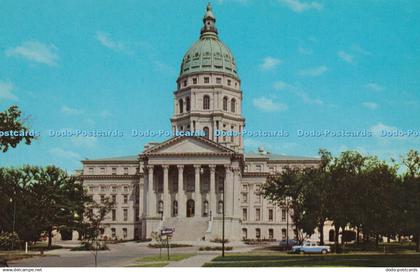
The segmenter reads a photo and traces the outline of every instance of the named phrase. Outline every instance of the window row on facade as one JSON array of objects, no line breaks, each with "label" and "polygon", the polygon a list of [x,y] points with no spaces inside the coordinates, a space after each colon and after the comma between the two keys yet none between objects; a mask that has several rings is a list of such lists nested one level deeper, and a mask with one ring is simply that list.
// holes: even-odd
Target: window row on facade
[{"label": "window row on facade", "polygon": [[[229,103],[229,99],[226,95],[223,98],[223,110],[226,111],[230,110],[230,112],[235,113],[236,111],[236,107],[237,103],[235,98],[231,98]],[[178,101],[179,113],[184,113],[184,108],[186,113],[191,111],[191,100],[189,96],[185,98],[185,107],[184,104],[184,99],[182,98],[181,97]],[[203,98],[202,110],[208,110],[211,108],[211,104],[210,96],[208,95],[204,95]],[[230,104],[230,109],[229,107]]]},{"label": "window row on facade", "polygon": [[[242,221],[249,221],[253,219],[255,221],[264,221],[262,218],[262,212],[261,208],[255,208],[255,211],[254,218],[249,218],[248,209],[249,208],[243,208],[242,211]],[[268,210],[267,208],[268,214],[268,220],[269,222],[273,222],[275,221],[274,214],[274,210],[273,208],[269,208]],[[281,220],[282,222],[286,222],[287,220],[287,211],[286,209],[282,209],[281,212]]]},{"label": "window row on facade", "polygon": [[[254,234],[248,232],[251,231],[251,228],[242,228],[242,239],[275,239],[275,233],[273,228],[269,228],[265,234],[263,234],[261,228],[257,228],[253,229]],[[281,231],[281,239],[286,239],[287,237],[287,230],[286,228],[282,228]]]},{"label": "window row on facade", "polygon": [[87,170],[87,174],[91,175],[98,174],[104,175],[108,174],[115,175],[125,175],[134,174],[139,172],[139,168],[138,167],[135,169],[135,173],[133,173],[129,167],[88,167]]},{"label": "window row on facade", "polygon": [[[199,80],[199,77],[186,78],[182,80],[182,86],[182,87],[186,87],[192,84],[192,85],[203,84],[224,84],[228,86],[233,86],[233,83],[236,88],[238,86],[238,82],[233,80],[229,78],[225,79],[225,80],[221,77],[213,77],[206,76],[202,77],[202,80]],[[178,86],[178,90],[181,87],[181,86]]]}]

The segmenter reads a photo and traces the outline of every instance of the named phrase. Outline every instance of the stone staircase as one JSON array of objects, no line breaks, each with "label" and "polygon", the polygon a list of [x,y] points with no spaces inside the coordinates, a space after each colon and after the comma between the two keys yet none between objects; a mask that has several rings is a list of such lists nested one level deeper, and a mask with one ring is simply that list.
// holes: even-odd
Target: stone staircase
[{"label": "stone staircase", "polygon": [[165,219],[163,223],[163,227],[175,228],[175,232],[172,239],[174,241],[200,241],[204,237],[205,237],[207,232],[209,228],[209,222],[208,218],[196,218],[193,217],[189,218],[181,218],[183,219],[175,218],[169,218]]}]

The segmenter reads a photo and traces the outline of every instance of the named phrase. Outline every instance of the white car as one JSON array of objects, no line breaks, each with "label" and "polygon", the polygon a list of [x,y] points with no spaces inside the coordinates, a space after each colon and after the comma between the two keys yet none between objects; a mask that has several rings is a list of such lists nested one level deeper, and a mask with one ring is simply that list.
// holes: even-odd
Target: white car
[{"label": "white car", "polygon": [[322,246],[315,242],[305,242],[301,245],[297,245],[292,247],[292,253],[301,253],[299,254],[308,253],[315,253],[326,254],[331,252],[330,246]]}]

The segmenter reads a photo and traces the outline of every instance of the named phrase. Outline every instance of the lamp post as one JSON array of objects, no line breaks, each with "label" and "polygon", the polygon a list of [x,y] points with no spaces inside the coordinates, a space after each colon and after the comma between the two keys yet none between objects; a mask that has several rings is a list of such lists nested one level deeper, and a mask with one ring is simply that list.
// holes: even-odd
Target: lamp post
[{"label": "lamp post", "polygon": [[13,213],[12,230],[12,236],[13,234],[12,243],[12,251],[14,248],[14,237],[15,229],[16,213],[16,200],[15,202],[13,198],[10,198],[10,203],[14,202],[13,203]]},{"label": "lamp post", "polygon": [[289,244],[289,210],[288,201],[288,197],[286,197],[286,250],[288,250]]}]

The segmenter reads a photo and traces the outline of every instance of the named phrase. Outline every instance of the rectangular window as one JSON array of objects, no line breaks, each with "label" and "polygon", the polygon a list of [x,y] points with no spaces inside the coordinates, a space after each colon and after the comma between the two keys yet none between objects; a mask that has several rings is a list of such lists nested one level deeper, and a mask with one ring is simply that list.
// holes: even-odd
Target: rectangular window
[{"label": "rectangular window", "polygon": [[242,203],[247,203],[248,197],[248,193],[241,193],[242,199]]},{"label": "rectangular window", "polygon": [[126,204],[128,203],[128,195],[124,195],[123,198],[123,203]]},{"label": "rectangular window", "polygon": [[268,213],[269,211],[269,216],[268,214],[269,218],[269,221],[273,221],[273,209],[269,209]]},{"label": "rectangular window", "polygon": [[274,233],[273,229],[269,229],[268,232],[269,239],[273,239],[274,237]]},{"label": "rectangular window", "polygon": [[117,192],[117,186],[112,186],[112,192],[115,193]]},{"label": "rectangular window", "polygon": [[197,78],[193,78],[193,84],[197,84]]},{"label": "rectangular window", "polygon": [[93,167],[89,167],[88,172],[89,174],[93,174],[94,172],[94,168]]},{"label": "rectangular window", "polygon": [[210,82],[210,78],[208,77],[204,77],[204,83],[209,83]]},{"label": "rectangular window", "polygon": [[127,238],[127,228],[123,228],[123,238]]},{"label": "rectangular window", "polygon": [[260,165],[256,165],[256,170],[257,172],[261,172],[262,170],[262,166]]},{"label": "rectangular window", "polygon": [[115,238],[116,236],[116,229],[115,228],[111,228],[111,234],[112,238]]},{"label": "rectangular window", "polygon": [[93,186],[89,186],[89,190],[88,188],[89,192],[93,192],[94,191],[94,187]]},{"label": "rectangular window", "polygon": [[261,210],[258,208],[256,208],[256,213],[255,217],[256,215],[255,219],[256,221],[260,221],[261,217],[261,212],[260,214]]},{"label": "rectangular window", "polygon": [[243,221],[247,221],[247,209],[245,208],[244,207],[243,212],[242,219]]},{"label": "rectangular window", "polygon": [[222,80],[219,76],[217,79],[216,77],[216,82],[217,84],[221,84],[222,82]]},{"label": "rectangular window", "polygon": [[105,168],[103,167],[100,168],[100,173],[103,174],[105,174]]},{"label": "rectangular window", "polygon": [[286,210],[284,209],[282,209],[282,221],[286,221]]},{"label": "rectangular window", "polygon": [[231,86],[231,80],[229,78],[227,81],[227,85],[230,86]]},{"label": "rectangular window", "polygon": [[242,185],[242,191],[248,191],[248,185]]},{"label": "rectangular window", "polygon": [[124,167],[124,175],[128,175],[129,173],[128,167]]},{"label": "rectangular window", "polygon": [[261,238],[261,231],[258,227],[256,230],[256,238],[259,239]]},{"label": "rectangular window", "polygon": [[113,203],[117,203],[116,200],[116,195],[112,195],[112,201]]},{"label": "rectangular window", "polygon": [[100,195],[100,202],[103,203],[105,202],[105,195]]},{"label": "rectangular window", "polygon": [[124,186],[124,192],[128,192],[129,190],[128,186]]},{"label": "rectangular window", "polygon": [[112,169],[112,175],[116,175],[117,173],[117,169],[118,168],[114,167]]},{"label": "rectangular window", "polygon": [[111,213],[112,211],[112,221],[116,221],[116,210],[114,209],[112,209]]},{"label": "rectangular window", "polygon": [[128,209],[123,209],[123,219],[124,221],[128,221]]},{"label": "rectangular window", "polygon": [[281,230],[282,234],[282,239],[286,239],[287,238],[286,235],[287,237],[286,233],[286,229],[283,229]]},{"label": "rectangular window", "polygon": [[101,186],[100,189],[101,192],[105,192],[106,191],[106,187],[105,186]]}]

